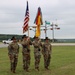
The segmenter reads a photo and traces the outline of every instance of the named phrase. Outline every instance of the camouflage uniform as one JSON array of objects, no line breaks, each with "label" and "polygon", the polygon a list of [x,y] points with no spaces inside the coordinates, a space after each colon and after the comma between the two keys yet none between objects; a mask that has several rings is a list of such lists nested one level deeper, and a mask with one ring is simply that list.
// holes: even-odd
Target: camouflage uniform
[{"label": "camouflage uniform", "polygon": [[40,46],[42,46],[42,45],[41,41],[35,40],[33,41],[34,51],[35,63],[35,70],[36,68],[39,72],[39,66],[41,55],[40,49],[41,51]]},{"label": "camouflage uniform", "polygon": [[16,43],[12,42],[13,43],[9,44],[8,49],[8,53],[10,60],[11,66],[11,70],[14,74],[15,72],[18,60],[19,47],[19,45],[18,45],[16,41]]},{"label": "camouflage uniform", "polygon": [[44,59],[44,66],[47,70],[48,68],[48,67],[50,64],[51,55],[52,47],[50,43],[45,41],[43,45],[43,50],[42,51]]},{"label": "camouflage uniform", "polygon": [[27,71],[28,71],[28,69],[30,65],[30,58],[31,60],[30,55],[30,47],[31,41],[27,40],[23,40],[22,42],[22,46],[23,50],[22,48],[23,61],[23,69]]}]

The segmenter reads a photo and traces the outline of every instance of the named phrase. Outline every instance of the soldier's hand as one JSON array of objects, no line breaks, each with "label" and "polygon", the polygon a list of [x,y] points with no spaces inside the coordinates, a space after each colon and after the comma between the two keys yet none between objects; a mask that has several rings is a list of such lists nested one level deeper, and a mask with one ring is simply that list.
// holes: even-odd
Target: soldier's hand
[{"label": "soldier's hand", "polygon": [[30,41],[30,37],[28,37],[27,40]]},{"label": "soldier's hand", "polygon": [[14,49],[12,45],[11,48],[12,49]]},{"label": "soldier's hand", "polygon": [[13,56],[11,55],[9,55],[10,60],[12,60]]}]

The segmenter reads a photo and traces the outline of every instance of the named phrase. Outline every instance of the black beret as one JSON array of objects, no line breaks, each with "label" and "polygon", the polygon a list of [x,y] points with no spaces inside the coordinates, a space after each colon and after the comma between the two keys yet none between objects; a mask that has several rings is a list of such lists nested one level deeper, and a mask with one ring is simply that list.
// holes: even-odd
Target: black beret
[{"label": "black beret", "polygon": [[46,36],[45,40],[49,40],[48,36],[47,38]]},{"label": "black beret", "polygon": [[34,39],[39,38],[36,36],[34,36]]},{"label": "black beret", "polygon": [[23,40],[23,38],[27,38],[26,34],[25,36],[24,34],[22,37]]},{"label": "black beret", "polygon": [[12,40],[16,40],[16,37],[14,36],[10,39]]}]

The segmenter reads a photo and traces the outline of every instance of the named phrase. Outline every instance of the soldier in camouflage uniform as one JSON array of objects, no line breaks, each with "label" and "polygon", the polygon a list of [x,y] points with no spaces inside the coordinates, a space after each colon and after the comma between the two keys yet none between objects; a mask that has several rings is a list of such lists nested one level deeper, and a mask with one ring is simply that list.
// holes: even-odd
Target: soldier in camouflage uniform
[{"label": "soldier in camouflage uniform", "polygon": [[13,41],[10,45],[9,43],[8,50],[8,55],[10,59],[11,69],[10,67],[11,72],[15,73],[16,68],[18,60],[19,47],[19,46],[15,37],[13,35],[12,40]]},{"label": "soldier in camouflage uniform", "polygon": [[40,42],[38,38],[39,37],[35,37],[33,42],[34,50],[35,63],[35,69],[39,71],[39,65],[41,56],[41,52],[40,49],[41,51],[40,46],[42,46],[41,40]]},{"label": "soldier in camouflage uniform", "polygon": [[33,44],[31,42],[26,35],[23,35],[22,39],[23,38],[21,45],[22,43],[22,49],[23,47],[22,51],[23,59],[23,69],[27,71],[28,73],[29,70],[28,69],[30,65],[30,44]]},{"label": "soldier in camouflage uniform", "polygon": [[44,58],[44,65],[45,69],[50,69],[48,67],[50,64],[51,57],[52,47],[49,41],[48,36],[47,38],[46,36],[45,41],[43,45],[42,53]]}]

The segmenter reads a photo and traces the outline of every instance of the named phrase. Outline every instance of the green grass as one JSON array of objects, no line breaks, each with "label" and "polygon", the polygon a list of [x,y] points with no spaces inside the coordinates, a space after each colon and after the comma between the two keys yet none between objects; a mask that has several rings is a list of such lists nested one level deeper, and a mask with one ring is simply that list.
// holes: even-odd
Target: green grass
[{"label": "green grass", "polygon": [[18,63],[16,71],[16,74],[11,73],[9,69],[10,69],[10,65],[9,61],[7,48],[0,48],[0,75],[75,75],[75,46],[53,46],[52,49],[53,49],[52,52],[52,57],[50,67],[49,65],[50,70],[45,70],[44,67],[43,62],[43,58],[41,55],[40,67],[40,71],[39,72],[34,69],[34,58],[33,47],[31,47],[31,59],[30,72],[29,73],[24,71],[22,67],[22,48],[20,48],[19,56]]}]

